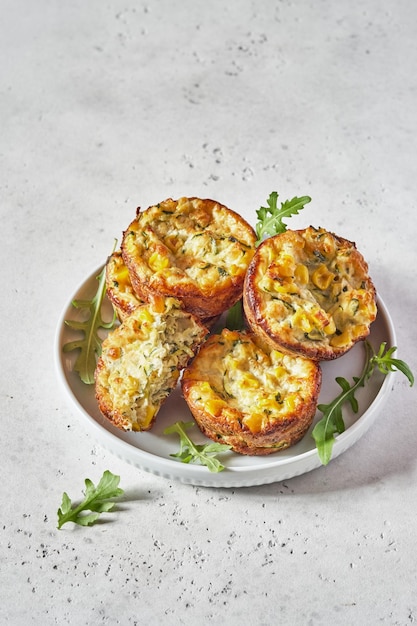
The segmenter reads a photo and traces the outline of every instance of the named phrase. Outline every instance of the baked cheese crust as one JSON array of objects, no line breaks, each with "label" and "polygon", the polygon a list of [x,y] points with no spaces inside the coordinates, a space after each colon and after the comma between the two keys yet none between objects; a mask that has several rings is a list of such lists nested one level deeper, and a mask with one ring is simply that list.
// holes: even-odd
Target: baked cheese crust
[{"label": "baked cheese crust", "polygon": [[95,374],[95,390],[100,412],[117,427],[126,431],[142,431],[150,429],[162,404],[177,383],[181,371],[194,355],[207,335],[207,329],[198,318],[182,310],[180,303],[172,298],[165,299],[159,298],[152,303],[140,305],[123,321],[121,325],[109,334],[102,344],[102,353],[98,361]]},{"label": "baked cheese crust", "polygon": [[311,227],[302,230],[288,231],[265,240],[258,248],[246,275],[244,291],[244,309],[251,330],[264,340],[280,349],[318,360],[330,360],[341,356],[357,342],[367,336],[377,313],[375,288],[369,275],[367,263],[357,249],[355,244],[323,229]]},{"label": "baked cheese crust", "polygon": [[286,448],[296,443],[304,436],[314,417],[321,384],[321,370],[319,364],[311,360],[286,354],[261,343],[254,334],[224,329],[221,334],[211,335],[190,365],[184,370],[181,382],[184,397],[197,423],[204,434],[215,441],[230,445],[235,452],[247,455],[267,455]]},{"label": "baked cheese crust", "polygon": [[241,298],[245,274],[254,253],[255,233],[252,227],[237,213],[210,199],[182,198],[178,200],[168,199],[143,211],[138,210],[136,217],[123,234],[122,251],[124,262],[128,268],[132,285],[138,297],[146,301],[154,294],[178,298],[186,309],[204,319],[219,315]]},{"label": "baked cheese crust", "polygon": [[115,251],[108,259],[106,265],[106,293],[114,308],[120,320],[122,321],[144,302],[138,298],[133,288],[130,278],[129,272],[123,260],[121,251]]}]

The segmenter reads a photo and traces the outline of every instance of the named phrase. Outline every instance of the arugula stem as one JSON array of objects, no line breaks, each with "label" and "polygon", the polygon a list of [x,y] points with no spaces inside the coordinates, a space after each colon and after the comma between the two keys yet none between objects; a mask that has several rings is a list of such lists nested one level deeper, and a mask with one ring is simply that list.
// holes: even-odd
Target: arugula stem
[{"label": "arugula stem", "polygon": [[345,426],[342,414],[342,407],[345,403],[349,402],[353,411],[357,414],[358,404],[355,394],[360,387],[364,387],[376,368],[385,376],[391,371],[400,370],[408,379],[412,386],[414,382],[414,377],[408,365],[404,361],[391,357],[397,347],[392,347],[386,350],[386,343],[381,344],[376,354],[369,342],[365,340],[364,344],[366,357],[364,367],[359,377],[353,377],[353,385],[344,378],[337,376],[336,381],[343,390],[330,404],[319,404],[317,408],[323,413],[322,419],[317,422],[311,434],[316,442],[317,452],[324,466],[330,461],[336,434],[344,433]]}]

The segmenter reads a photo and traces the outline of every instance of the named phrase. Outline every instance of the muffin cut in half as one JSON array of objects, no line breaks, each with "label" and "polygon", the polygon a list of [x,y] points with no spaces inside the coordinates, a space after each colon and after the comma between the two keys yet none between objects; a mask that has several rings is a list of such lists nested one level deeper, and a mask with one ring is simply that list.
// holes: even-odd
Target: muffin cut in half
[{"label": "muffin cut in half", "polygon": [[200,320],[182,309],[179,302],[172,298],[168,299],[159,298],[152,303],[140,305],[102,342],[102,353],[97,364],[95,375],[95,390],[100,412],[117,427],[126,431],[141,431],[150,429],[162,404],[177,383],[181,371],[195,354],[208,332]]},{"label": "muffin cut in half", "polygon": [[128,268],[133,287],[138,297],[146,301],[154,294],[177,298],[182,302],[185,309],[203,319],[215,317],[225,311],[241,298],[245,274],[254,253],[255,231],[239,214],[212,200],[195,198],[181,198],[177,200],[168,199],[141,212],[138,208],[137,216],[123,234],[122,249],[124,262]]},{"label": "muffin cut in half", "polygon": [[321,384],[321,369],[318,363],[305,358],[285,354],[262,343],[254,334],[224,329],[221,334],[210,336],[190,365],[184,370],[181,382],[184,397],[199,427],[204,434],[215,441],[227,444],[237,453],[248,455],[267,455],[289,447],[296,443],[304,436],[314,417]]},{"label": "muffin cut in half", "polygon": [[123,260],[121,251],[115,251],[108,259],[106,265],[106,293],[114,308],[121,322],[139,306],[145,302],[140,300],[133,289],[128,270]]},{"label": "muffin cut in half", "polygon": [[368,265],[354,243],[320,228],[309,227],[303,230],[288,231],[265,240],[258,248],[246,275],[243,298],[245,315],[251,330],[263,340],[280,349],[316,360],[329,360],[337,358],[345,353],[357,342],[367,336],[377,313],[375,288],[368,274]]}]

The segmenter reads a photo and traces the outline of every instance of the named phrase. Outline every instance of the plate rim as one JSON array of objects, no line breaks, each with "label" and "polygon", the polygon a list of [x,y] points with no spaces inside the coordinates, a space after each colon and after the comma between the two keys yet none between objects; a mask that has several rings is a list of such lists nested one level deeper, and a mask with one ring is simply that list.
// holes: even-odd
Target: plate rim
[{"label": "plate rim", "polygon": [[[101,264],[79,283],[78,287],[73,290],[71,298],[66,300],[59,317],[54,339],[54,356],[55,368],[60,384],[71,404],[83,418],[96,441],[108,451],[120,459],[149,473],[183,483],[202,487],[233,488],[257,486],[277,482],[310,472],[323,466],[318,456],[316,448],[312,448],[292,457],[281,458],[270,455],[270,464],[232,467],[227,467],[220,473],[211,473],[206,467],[195,464],[185,464],[176,460],[156,455],[133,445],[114,434],[99,424],[95,418],[88,413],[72,390],[67,378],[62,356],[63,337],[66,326],[65,322],[73,301],[84,286],[99,275],[105,265]],[[380,387],[368,408],[343,433],[336,435],[331,460],[335,459],[353,445],[371,426],[397,372],[391,371],[385,375]],[[377,296],[378,314],[382,315],[389,335],[385,340],[389,346],[396,346],[396,334],[391,316],[379,292]]]}]

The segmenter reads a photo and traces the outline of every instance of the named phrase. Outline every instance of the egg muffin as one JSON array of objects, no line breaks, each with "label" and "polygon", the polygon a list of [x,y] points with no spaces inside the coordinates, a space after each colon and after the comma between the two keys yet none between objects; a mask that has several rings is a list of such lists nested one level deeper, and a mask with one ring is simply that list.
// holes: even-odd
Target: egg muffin
[{"label": "egg muffin", "polygon": [[215,441],[230,445],[235,452],[246,455],[267,455],[292,446],[303,437],[311,424],[315,414],[321,383],[321,368],[317,362],[301,357],[286,354],[270,347],[262,342],[252,333],[224,329],[220,334],[210,336],[190,365],[184,370],[181,381],[183,395],[199,427],[204,434]]},{"label": "egg muffin", "polygon": [[346,353],[357,342],[369,335],[371,323],[375,320],[377,312],[375,287],[368,273],[368,265],[354,243],[323,229],[310,226],[303,230],[288,231],[265,240],[258,248],[246,275],[244,291],[244,310],[251,330],[261,338],[279,349],[317,360],[329,360],[337,358]]},{"label": "egg muffin", "polygon": [[122,256],[121,251],[115,251],[108,259],[106,265],[106,293],[114,308],[121,322],[139,306],[145,302],[138,298],[132,286],[129,273]]},{"label": "egg muffin", "polygon": [[256,237],[254,230],[240,215],[213,200],[183,197],[178,200],[168,199],[143,211],[138,209],[136,217],[123,234],[122,251],[124,262],[128,268],[133,287],[139,298],[147,301],[152,294],[178,298],[185,309],[203,319],[219,315],[241,298],[245,274],[253,256]]},{"label": "egg muffin", "polygon": [[[115,251],[109,258],[106,265],[106,293],[116,312],[119,320],[123,321],[129,315],[139,306],[145,303],[136,294],[132,286],[128,269],[125,264],[122,256],[121,251]],[[212,328],[219,319],[219,315],[202,319],[204,325],[208,328]],[[150,300],[154,299],[158,300],[162,297],[151,293]]]},{"label": "egg muffin", "polygon": [[182,309],[179,302],[174,299],[159,298],[152,302],[137,307],[103,342],[101,355],[98,361],[95,373],[95,393],[101,413],[120,429],[127,431],[144,431],[150,429],[162,404],[176,385],[181,371],[194,355],[205,338],[208,331],[199,319]]}]

